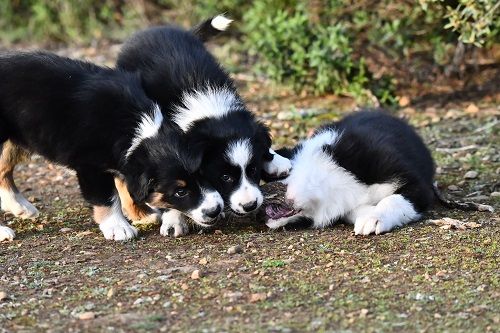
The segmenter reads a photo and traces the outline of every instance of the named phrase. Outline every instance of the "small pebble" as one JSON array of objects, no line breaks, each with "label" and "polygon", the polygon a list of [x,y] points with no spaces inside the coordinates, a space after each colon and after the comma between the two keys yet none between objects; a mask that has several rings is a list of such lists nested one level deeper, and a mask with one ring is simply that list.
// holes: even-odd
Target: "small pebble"
[{"label": "small pebble", "polygon": [[250,302],[253,303],[265,300],[267,299],[267,294],[265,293],[255,293],[250,295]]},{"label": "small pebble", "polygon": [[61,228],[60,231],[62,233],[67,233],[73,231],[73,230],[72,228],[64,227],[66,228]]},{"label": "small pebble", "polygon": [[193,271],[191,275],[191,279],[196,280],[201,278],[202,276],[202,272],[199,270],[197,269]]},{"label": "small pebble", "polygon": [[200,259],[199,262],[200,265],[206,265],[208,264],[208,260],[207,257],[204,257]]},{"label": "small pebble", "polygon": [[455,185],[449,185],[448,188],[448,190],[453,191],[458,191],[459,189],[459,187]]},{"label": "small pebble", "polygon": [[470,170],[472,171],[468,171],[464,176],[465,179],[474,179],[478,177],[478,172],[476,171]]},{"label": "small pebble", "polygon": [[94,312],[83,312],[78,315],[78,319],[83,320],[87,320],[94,319],[96,315],[95,314]]},{"label": "small pebble", "polygon": [[243,248],[239,245],[235,245],[237,246],[233,246],[229,248],[228,248],[227,252],[228,254],[233,255],[238,253],[242,253],[243,252]]},{"label": "small pebble", "polygon": [[500,192],[496,191],[494,193],[493,191],[490,195],[490,197],[500,197]]},{"label": "small pebble", "polygon": [[0,291],[0,301],[3,301],[9,299],[9,298],[6,292]]}]

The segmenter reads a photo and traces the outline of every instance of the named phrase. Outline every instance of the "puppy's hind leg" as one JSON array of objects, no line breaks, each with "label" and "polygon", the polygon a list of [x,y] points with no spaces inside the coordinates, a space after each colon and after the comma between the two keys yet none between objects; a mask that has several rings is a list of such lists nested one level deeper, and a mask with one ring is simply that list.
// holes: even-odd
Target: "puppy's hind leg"
[{"label": "puppy's hind leg", "polygon": [[138,204],[134,202],[127,188],[127,186],[124,180],[120,178],[115,176],[114,180],[117,191],[120,199],[121,205],[123,212],[127,218],[134,222],[141,223],[155,223],[160,219],[160,215],[158,210],[152,208],[145,204]]},{"label": "puppy's hind leg", "polygon": [[17,217],[24,218],[35,218],[39,213],[37,209],[20,193],[15,184],[13,174],[15,166],[20,162],[29,159],[29,153],[25,150],[15,145],[9,141],[6,141],[1,147],[0,164],[0,204],[2,210],[11,213]]},{"label": "puppy's hind leg", "polygon": [[390,231],[396,227],[404,225],[416,220],[420,217],[420,215],[412,203],[407,198],[400,194],[393,194],[384,198],[375,206],[365,206],[352,213],[351,222],[354,217],[355,235],[368,235],[373,233],[378,234]]},{"label": "puppy's hind leg", "polygon": [[100,170],[82,169],[84,170],[77,170],[78,179],[83,197],[94,206],[94,218],[105,238],[110,240],[123,241],[135,238],[138,234],[137,229],[130,225],[123,214],[119,197],[115,191],[114,181],[112,175]]}]

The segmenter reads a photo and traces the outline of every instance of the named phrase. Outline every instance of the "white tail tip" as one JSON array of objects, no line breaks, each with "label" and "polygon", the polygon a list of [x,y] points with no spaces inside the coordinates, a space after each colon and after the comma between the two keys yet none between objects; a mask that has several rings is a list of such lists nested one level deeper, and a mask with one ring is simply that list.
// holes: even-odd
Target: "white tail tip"
[{"label": "white tail tip", "polygon": [[211,24],[213,27],[214,28],[220,31],[225,31],[230,24],[233,20],[228,18],[223,15],[218,15],[212,19]]}]

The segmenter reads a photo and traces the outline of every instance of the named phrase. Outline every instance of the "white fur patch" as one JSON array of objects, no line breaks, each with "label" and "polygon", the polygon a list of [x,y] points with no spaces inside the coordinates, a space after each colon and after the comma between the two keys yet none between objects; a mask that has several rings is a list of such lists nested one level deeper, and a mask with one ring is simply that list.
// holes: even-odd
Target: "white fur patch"
[{"label": "white fur patch", "polygon": [[378,234],[390,231],[396,227],[401,226],[413,221],[417,220],[420,216],[415,210],[412,204],[401,195],[399,194],[393,194],[383,199],[375,206],[364,208],[361,212],[357,212],[354,224],[354,230],[356,235],[368,235],[373,233]]},{"label": "white fur patch", "polygon": [[206,89],[207,90],[184,93],[182,101],[183,106],[177,106],[175,115],[173,117],[173,121],[186,133],[194,123],[199,120],[207,118],[222,118],[227,114],[237,109],[241,106],[241,102],[235,93],[226,88],[216,88],[210,87]]},{"label": "white fur patch", "polygon": [[341,135],[333,130],[327,130],[302,143],[300,149],[292,160],[293,167],[288,178],[283,181],[287,186],[287,198],[293,201],[296,209],[302,209],[301,215],[314,219],[313,227],[322,228],[344,216],[359,206],[375,204],[387,196],[393,194],[398,184],[376,184],[368,186],[358,181],[354,175],[337,164],[322,148],[326,145],[335,145]]},{"label": "white fur patch", "polygon": [[238,188],[230,195],[230,206],[232,210],[239,214],[245,214],[250,213],[244,210],[243,206],[257,202],[256,209],[260,207],[263,201],[263,196],[260,190],[257,186],[250,183],[247,178],[243,167],[241,181]]},{"label": "white fur patch", "polygon": [[241,167],[244,171],[250,161],[252,157],[252,153],[251,144],[249,139],[243,139],[234,141],[229,144],[226,152],[226,156],[232,165]]},{"label": "white fur patch", "polygon": [[224,31],[226,30],[233,20],[228,18],[223,15],[218,15],[212,19],[211,23],[212,27],[220,31]]},{"label": "white fur patch", "polygon": [[105,238],[109,240],[124,241],[129,240],[135,238],[138,234],[137,229],[128,223],[128,222],[123,215],[121,208],[120,199],[115,198],[112,208],[111,214],[102,221],[99,225],[99,227]]},{"label": "white fur patch", "polygon": [[10,228],[6,226],[0,225],[0,242],[8,240],[8,241],[12,241],[15,237],[15,231]]},{"label": "white fur patch", "polygon": [[178,237],[189,233],[189,228],[181,212],[174,209],[172,209],[163,213],[161,218],[162,222],[160,229],[160,234],[163,236],[167,236],[171,235],[171,231],[173,231],[173,236]]},{"label": "white fur patch", "polygon": [[273,176],[280,177],[288,175],[292,167],[291,161],[288,159],[278,154],[273,150],[269,148],[269,152],[273,155],[272,161],[264,163],[263,168],[266,173]]},{"label": "white fur patch", "polygon": [[209,217],[204,213],[216,210],[218,206],[222,212],[224,207],[224,203],[222,198],[220,194],[216,191],[211,191],[204,189],[202,191],[202,201],[200,205],[195,209],[191,210],[187,215],[195,221],[198,224],[205,227],[208,227],[207,222],[211,222],[218,217],[213,218]]},{"label": "white fur patch", "polygon": [[140,122],[135,130],[135,134],[130,147],[125,154],[127,159],[141,143],[144,140],[156,136],[161,127],[163,116],[159,105],[155,103],[153,109],[152,114],[146,113],[143,114]]},{"label": "white fur patch", "polygon": [[231,164],[240,168],[241,178],[239,186],[230,196],[229,200],[231,209],[238,214],[244,214],[249,213],[244,210],[243,206],[257,202],[257,209],[263,203],[263,196],[259,188],[255,185],[250,183],[246,175],[246,168],[252,158],[252,151],[249,139],[242,139],[230,143],[226,152],[226,156]]},{"label": "white fur patch", "polygon": [[29,219],[36,218],[39,214],[38,210],[19,192],[14,192],[10,190],[2,188],[0,190],[0,204],[3,211],[9,212],[15,216],[21,218],[25,219]]}]

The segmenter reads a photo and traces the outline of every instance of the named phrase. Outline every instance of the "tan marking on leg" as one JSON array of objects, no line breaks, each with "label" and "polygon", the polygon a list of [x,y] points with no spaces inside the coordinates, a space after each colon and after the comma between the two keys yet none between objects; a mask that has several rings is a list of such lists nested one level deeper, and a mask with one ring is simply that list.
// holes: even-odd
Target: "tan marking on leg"
[{"label": "tan marking on leg", "polygon": [[0,165],[0,188],[17,193],[19,192],[14,182],[13,173],[15,166],[19,163],[29,159],[30,154],[25,150],[15,145],[12,142],[8,141],[1,146]]},{"label": "tan marking on leg", "polygon": [[114,178],[116,188],[121,202],[122,211],[126,217],[135,222],[144,223],[155,222],[159,220],[160,216],[151,208],[145,204],[136,204],[133,200],[129,192],[126,184],[124,180],[118,177]]},{"label": "tan marking on leg", "polygon": [[112,214],[112,207],[102,206],[93,206],[93,210],[94,220],[95,220],[97,224],[99,224]]},{"label": "tan marking on leg", "polygon": [[13,174],[15,166],[20,162],[29,159],[30,154],[25,150],[15,145],[11,142],[7,141],[0,147],[1,151],[0,160],[0,195],[1,207],[2,209],[22,218],[35,218],[38,214],[38,210],[22,196],[15,184]]}]

